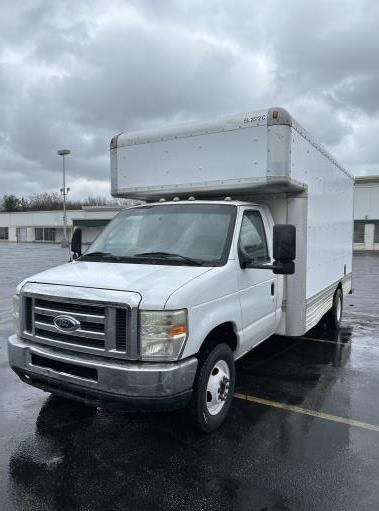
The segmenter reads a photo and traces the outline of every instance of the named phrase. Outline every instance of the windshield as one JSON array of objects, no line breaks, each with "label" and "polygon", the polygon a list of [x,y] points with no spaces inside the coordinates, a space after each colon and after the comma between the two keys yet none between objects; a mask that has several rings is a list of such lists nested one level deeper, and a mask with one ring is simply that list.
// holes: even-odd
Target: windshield
[{"label": "windshield", "polygon": [[112,260],[131,262],[155,262],[161,264],[175,264],[211,266],[225,264],[228,255],[236,214],[236,206],[216,204],[168,204],[166,205],[155,205],[126,210],[113,219],[85,253],[81,259]]}]

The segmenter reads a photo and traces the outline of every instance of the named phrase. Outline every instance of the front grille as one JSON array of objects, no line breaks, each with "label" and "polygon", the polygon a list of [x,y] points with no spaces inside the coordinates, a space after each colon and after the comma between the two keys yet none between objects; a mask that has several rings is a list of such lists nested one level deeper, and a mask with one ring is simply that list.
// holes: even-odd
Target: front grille
[{"label": "front grille", "polygon": [[[129,307],[96,303],[92,304],[87,301],[74,300],[70,301],[58,300],[54,297],[24,296],[24,324],[23,335],[40,343],[54,346],[63,347],[73,350],[78,349],[82,351],[97,352],[101,351],[105,354],[113,355],[119,353],[120,355],[128,353],[128,323]],[[64,325],[59,325],[59,315],[69,319],[72,324],[72,331]]]},{"label": "front grille", "polygon": [[42,299],[35,299],[36,306],[52,309],[56,308],[63,312],[77,312],[83,314],[104,315],[104,307],[99,306],[95,305],[89,305],[76,302],[77,303],[69,303],[65,302]]},{"label": "front grille", "polygon": [[40,339],[53,340],[61,341],[61,342],[79,345],[88,346],[101,349],[104,348],[104,343],[100,340],[96,340],[89,338],[81,337],[77,337],[74,335],[69,335],[58,332],[51,333],[39,328],[35,328],[35,336]]},{"label": "front grille", "polygon": [[[104,324],[102,323],[95,323],[88,321],[80,321],[81,327],[82,330],[98,332],[104,332]],[[52,316],[44,316],[43,314],[39,314],[35,313],[34,316],[36,322],[41,323],[39,322],[44,322],[45,324],[54,325],[54,317]]]},{"label": "front grille", "polygon": [[32,298],[28,297],[26,297],[25,302],[25,327],[27,331],[31,332],[32,330]]},{"label": "front grille", "polygon": [[[94,306],[78,303],[70,303],[36,298],[34,301],[34,320],[35,336],[38,338],[45,338],[71,344],[87,346],[100,349],[105,349],[105,307]],[[66,315],[80,322],[80,327],[76,330],[72,332],[63,332],[58,329],[54,323],[54,319],[61,315]]]},{"label": "front grille", "polygon": [[126,350],[126,330],[127,324],[126,319],[127,311],[119,308],[116,312],[116,349],[122,351]]}]

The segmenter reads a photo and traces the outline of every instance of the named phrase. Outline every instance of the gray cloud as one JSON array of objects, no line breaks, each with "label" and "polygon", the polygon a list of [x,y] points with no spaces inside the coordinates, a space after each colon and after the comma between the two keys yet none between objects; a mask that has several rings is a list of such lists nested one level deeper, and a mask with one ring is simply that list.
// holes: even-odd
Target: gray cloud
[{"label": "gray cloud", "polygon": [[379,172],[379,149],[376,141],[379,122],[378,67],[379,40],[377,36],[379,5],[369,1],[293,1],[285,5],[277,0],[267,0],[264,5],[246,0],[232,3],[226,0],[157,2],[152,0],[107,2],[102,0],[76,2],[39,0],[31,5],[19,0],[0,6],[0,193],[34,193],[45,189],[56,190],[60,185],[60,163],[55,150],[67,145],[72,151],[68,164],[69,180],[74,196],[91,193],[109,193],[108,143],[112,135],[126,129],[135,129],[182,120],[211,117],[274,105],[288,107],[295,117],[335,154],[344,165],[356,173]]}]

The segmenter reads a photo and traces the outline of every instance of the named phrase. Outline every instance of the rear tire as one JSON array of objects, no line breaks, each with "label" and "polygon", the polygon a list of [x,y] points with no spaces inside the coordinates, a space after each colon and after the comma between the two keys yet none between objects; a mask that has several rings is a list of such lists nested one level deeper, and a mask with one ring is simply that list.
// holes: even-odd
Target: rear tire
[{"label": "rear tire", "polygon": [[343,306],[343,295],[342,291],[339,287],[335,293],[333,299],[333,306],[328,312],[325,317],[327,327],[333,330],[337,330],[341,325]]},{"label": "rear tire", "polygon": [[212,432],[219,428],[225,419],[230,407],[233,398],[235,379],[235,367],[233,353],[229,346],[225,344],[220,344],[215,346],[212,350],[206,351],[199,357],[199,365],[191,402],[191,415],[194,426],[200,431],[206,433]]}]

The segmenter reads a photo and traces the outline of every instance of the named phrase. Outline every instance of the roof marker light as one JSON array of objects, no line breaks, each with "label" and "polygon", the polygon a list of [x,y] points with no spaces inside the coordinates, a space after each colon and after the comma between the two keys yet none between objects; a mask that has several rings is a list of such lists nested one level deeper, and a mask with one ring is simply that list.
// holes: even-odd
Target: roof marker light
[{"label": "roof marker light", "polygon": [[274,112],[273,110],[272,117],[273,119],[277,119],[279,114],[279,112],[275,110]]}]

